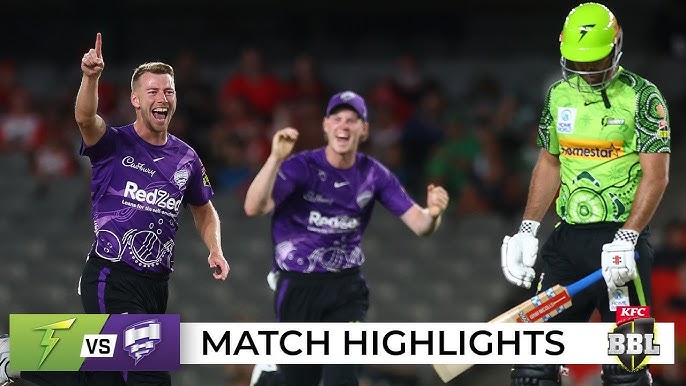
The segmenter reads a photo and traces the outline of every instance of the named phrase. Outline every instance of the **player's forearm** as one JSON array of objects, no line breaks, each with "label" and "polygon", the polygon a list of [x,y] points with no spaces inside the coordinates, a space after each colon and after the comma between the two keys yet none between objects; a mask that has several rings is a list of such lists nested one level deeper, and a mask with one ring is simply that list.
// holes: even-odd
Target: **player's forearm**
[{"label": "player's forearm", "polygon": [[83,75],[77,95],[75,109],[75,116],[76,120],[79,125],[86,124],[94,122],[97,113],[98,103],[98,80],[87,76]]},{"label": "player's forearm", "polygon": [[546,150],[542,149],[532,175],[529,188],[527,204],[524,212],[523,219],[528,220],[541,221],[545,215],[557,193],[560,183],[560,165],[559,160],[556,155],[552,155]]},{"label": "player's forearm", "polygon": [[98,100],[98,80],[84,75],[82,79],[80,87],[78,91],[75,106],[75,119],[79,127],[86,144],[90,146],[97,142],[104,132],[105,124],[101,117],[97,116]]},{"label": "player's forearm", "polygon": [[640,232],[646,227],[656,211],[667,187],[668,183],[668,175],[651,175],[644,175],[639,184],[636,193],[630,215],[622,228],[629,229]]},{"label": "player's forearm", "polygon": [[203,241],[210,252],[221,252],[221,229],[220,220],[217,213],[212,204],[208,202],[209,203],[201,207],[195,207],[192,211],[197,229]]},{"label": "player's forearm", "polygon": [[279,168],[282,162],[275,157],[270,156],[253,180],[246,194],[244,205],[245,214],[251,217],[265,214],[273,209],[274,203],[271,197]]},{"label": "player's forearm", "polygon": [[401,216],[401,219],[412,232],[419,236],[424,236],[429,235],[434,232],[439,228],[441,221],[441,216],[433,217],[429,214],[429,208],[421,208],[419,205],[415,204]]}]

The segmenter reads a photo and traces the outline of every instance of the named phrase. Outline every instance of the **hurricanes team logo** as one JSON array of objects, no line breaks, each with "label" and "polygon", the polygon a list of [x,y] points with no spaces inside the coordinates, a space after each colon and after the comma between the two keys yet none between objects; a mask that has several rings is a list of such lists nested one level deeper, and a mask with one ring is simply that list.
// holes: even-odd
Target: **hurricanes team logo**
[{"label": "hurricanes team logo", "polygon": [[145,357],[149,355],[155,350],[155,346],[161,342],[161,325],[158,319],[149,319],[131,325],[124,330],[124,348],[134,360],[136,365]]},{"label": "hurricanes team logo", "polygon": [[353,92],[349,91],[346,91],[340,95],[341,100],[346,101],[346,102],[356,98],[357,96],[358,95]]},{"label": "hurricanes team logo", "polygon": [[173,179],[175,183],[179,188],[179,189],[183,189],[185,186],[189,178],[190,174],[189,170],[184,168],[176,171],[173,176]]}]

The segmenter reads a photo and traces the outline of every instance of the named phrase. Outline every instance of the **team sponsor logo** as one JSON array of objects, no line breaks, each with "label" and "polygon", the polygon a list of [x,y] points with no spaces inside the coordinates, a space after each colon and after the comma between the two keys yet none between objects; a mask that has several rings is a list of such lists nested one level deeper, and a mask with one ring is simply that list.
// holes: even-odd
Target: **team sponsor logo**
[{"label": "team sponsor logo", "polygon": [[315,203],[331,204],[333,203],[333,199],[324,196],[320,194],[316,193],[312,191],[308,191],[303,195],[303,199],[310,202]]},{"label": "team sponsor logo", "polygon": [[622,125],[626,124],[624,119],[616,118],[606,116],[602,118],[602,126],[618,125]]},{"label": "team sponsor logo", "polygon": [[130,156],[127,156],[122,159],[122,165],[125,167],[131,168],[139,171],[143,173],[148,174],[152,178],[157,171],[147,167],[145,163],[135,161],[134,157]]},{"label": "team sponsor logo", "polygon": [[574,129],[574,124],[577,112],[577,108],[558,107],[557,126],[557,131],[560,133],[569,134],[573,133]]},{"label": "team sponsor logo", "polygon": [[650,306],[618,306],[616,309],[616,325],[620,325],[631,321],[635,319],[642,318],[650,318]]},{"label": "team sponsor logo", "polygon": [[334,233],[338,231],[351,231],[358,228],[360,224],[360,220],[356,218],[345,215],[338,215],[330,217],[324,216],[319,211],[311,211],[308,220],[309,225],[307,229],[319,232],[328,233]]},{"label": "team sponsor logo", "polygon": [[602,160],[608,160],[618,158],[624,155],[623,144],[623,140],[597,140],[581,139],[559,138],[560,150],[560,155],[568,158]]},{"label": "team sponsor logo", "polygon": [[[612,291],[608,291],[609,304],[609,308],[611,311],[615,311],[620,308],[625,307],[630,305],[629,291],[627,286],[619,287]],[[614,257],[615,260],[619,259],[619,257]]]},{"label": "team sponsor logo", "polygon": [[156,188],[152,190],[147,190],[139,187],[135,182],[127,181],[124,193],[124,198],[128,198],[138,202],[152,205],[160,208],[174,211],[178,211],[182,200],[172,197],[170,193],[165,190]]}]

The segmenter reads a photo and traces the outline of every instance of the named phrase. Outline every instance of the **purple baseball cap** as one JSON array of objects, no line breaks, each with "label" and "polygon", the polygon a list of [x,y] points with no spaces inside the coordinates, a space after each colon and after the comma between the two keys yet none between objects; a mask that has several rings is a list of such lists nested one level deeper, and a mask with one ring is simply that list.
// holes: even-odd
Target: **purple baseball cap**
[{"label": "purple baseball cap", "polygon": [[368,118],[367,109],[365,101],[361,96],[356,93],[352,91],[347,90],[336,94],[332,96],[328,104],[326,111],[327,118],[335,108],[342,105],[346,105],[350,107],[357,112],[364,122],[368,122]]}]

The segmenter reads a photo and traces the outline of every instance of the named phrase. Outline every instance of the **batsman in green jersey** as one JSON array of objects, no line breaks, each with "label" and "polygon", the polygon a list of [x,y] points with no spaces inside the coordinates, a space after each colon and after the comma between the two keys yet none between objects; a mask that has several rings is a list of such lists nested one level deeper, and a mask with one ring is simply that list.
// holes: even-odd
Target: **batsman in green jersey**
[{"label": "batsman in green jersey", "polygon": [[[527,204],[518,233],[503,239],[501,262],[504,275],[513,284],[530,289],[535,277],[534,265],[538,254],[537,232],[541,221],[556,196],[556,209],[561,221],[541,248],[539,291],[557,284],[568,285],[601,267],[604,280],[574,297],[574,306],[551,321],[586,322],[596,308],[604,322],[614,322],[616,306],[648,305],[650,301],[652,249],[648,241],[648,225],[662,198],[668,182],[670,143],[669,117],[666,103],[656,85],[618,65],[622,52],[622,31],[613,13],[602,4],[584,3],[573,9],[565,20],[560,38],[562,79],[551,86],[546,95],[537,141],[541,151],[531,179]],[[560,386],[560,365],[516,365],[511,372],[512,385]],[[605,386],[646,386],[652,383],[647,368],[629,369],[616,365],[603,365],[602,381]],[[640,258],[634,261],[635,250]]]}]

